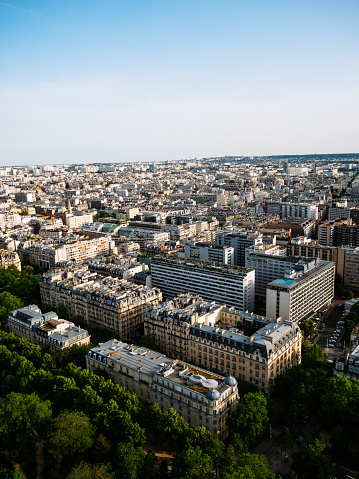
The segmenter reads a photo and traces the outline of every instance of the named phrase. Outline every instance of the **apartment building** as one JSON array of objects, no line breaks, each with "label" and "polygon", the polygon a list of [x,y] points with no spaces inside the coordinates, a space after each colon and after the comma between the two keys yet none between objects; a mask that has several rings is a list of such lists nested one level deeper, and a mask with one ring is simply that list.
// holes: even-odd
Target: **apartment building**
[{"label": "apartment building", "polygon": [[189,356],[189,347],[188,336],[190,326],[197,322],[209,325],[214,325],[220,321],[220,315],[221,311],[225,306],[210,302],[203,301],[199,296],[195,296],[188,293],[182,294],[170,301],[149,308],[145,317],[144,328],[145,334],[153,334],[155,338],[156,343],[161,351],[165,352],[166,355],[178,358],[184,360],[188,360]]},{"label": "apartment building", "polygon": [[311,268],[316,264],[316,260],[312,259],[297,257],[272,255],[253,251],[248,254],[246,260],[246,267],[255,270],[255,294],[257,297],[266,298],[266,293],[267,285],[276,279],[284,278],[284,276],[294,270],[297,271],[306,271]]},{"label": "apartment building", "polygon": [[267,212],[273,214],[278,214],[281,218],[290,217],[294,217],[309,218],[317,220],[319,215],[318,210],[318,206],[310,204],[302,203],[267,203]]},{"label": "apartment building", "polygon": [[75,345],[82,346],[90,343],[90,336],[87,330],[83,329],[71,322],[63,319],[59,319],[55,312],[42,313],[40,309],[35,305],[30,305],[10,312],[8,316],[8,323],[9,331],[19,337],[27,339],[31,343],[38,345],[42,348],[48,348],[52,353]]},{"label": "apartment building", "polygon": [[292,321],[296,322],[305,318],[329,304],[334,295],[335,263],[316,260],[315,265],[310,268],[299,270],[298,268],[289,274],[286,274],[283,279],[279,279],[268,284],[266,298],[266,316],[273,318],[281,317],[286,321]]},{"label": "apartment building", "polygon": [[156,256],[151,261],[151,266],[152,286],[160,288],[165,298],[172,298],[183,292],[189,291],[190,293],[200,295],[205,301],[213,301],[235,307],[241,310],[246,310],[253,311],[254,307],[254,294],[255,272],[245,268],[230,266],[219,266],[194,260],[179,260]]},{"label": "apartment building", "polygon": [[17,203],[21,203],[34,202],[36,199],[36,195],[35,191],[21,191],[16,193],[15,194],[15,202]]},{"label": "apartment building", "polygon": [[89,223],[89,224],[93,223],[93,217],[94,213],[92,212],[78,212],[74,213],[69,213],[64,215],[65,217],[65,223],[67,227],[71,229],[75,229],[79,228],[82,224]]},{"label": "apartment building", "polygon": [[335,225],[333,232],[333,246],[344,246],[359,247],[359,226],[355,225]]},{"label": "apartment building", "polygon": [[151,404],[157,403],[163,412],[171,408],[175,410],[193,427],[203,426],[212,433],[217,435],[224,440],[228,434],[228,428],[226,422],[228,415],[235,409],[239,398],[237,382],[232,376],[224,377],[176,359],[171,359],[157,352],[113,339],[90,350],[86,357],[86,365],[90,372],[99,369],[107,372],[114,383],[118,384],[133,392],[143,400]]},{"label": "apartment building", "polygon": [[189,361],[213,371],[232,375],[239,379],[252,383],[263,389],[269,389],[275,377],[286,369],[301,362],[301,348],[302,336],[299,328],[295,323],[283,322],[280,318],[276,320],[240,311],[213,303],[206,303],[193,297],[194,302],[187,305],[168,302],[149,308],[145,320],[145,333],[154,335],[156,343],[161,351],[168,355],[172,354],[182,360]]},{"label": "apartment building", "polygon": [[333,206],[328,208],[328,220],[330,221],[338,219],[349,219],[350,217],[350,208],[348,207]]},{"label": "apartment building", "polygon": [[59,263],[69,261],[79,262],[101,255],[107,254],[113,251],[115,246],[111,238],[103,235],[102,237],[90,239],[78,239],[76,238],[63,241],[55,244],[37,243],[32,245],[28,248],[23,249],[21,252],[21,256],[28,258],[29,263],[35,265],[49,269],[54,267]]},{"label": "apartment building", "polygon": [[19,255],[15,252],[10,250],[0,249],[0,268],[5,268],[5,269],[12,265],[16,266],[19,271],[21,271],[21,263]]},{"label": "apartment building", "polygon": [[219,246],[224,246],[233,248],[234,251],[233,256],[234,265],[245,267],[245,257],[246,249],[251,246],[255,245],[259,245],[263,243],[263,236],[261,233],[249,232],[234,233],[224,232],[218,232],[216,239],[216,244]]},{"label": "apartment building", "polygon": [[325,261],[331,261],[335,263],[336,273],[340,275],[343,279],[345,260],[345,248],[341,248],[332,246],[326,246],[305,237],[299,237],[291,239],[287,246],[287,256],[300,256],[308,258],[316,258]]},{"label": "apartment building", "polygon": [[[340,226],[351,226],[353,222],[349,219],[335,219],[337,220],[327,221],[323,223],[318,226],[318,244],[325,246],[334,246],[333,239],[334,232],[334,228]],[[342,244],[347,244],[346,242]]]},{"label": "apartment building", "polygon": [[185,255],[186,259],[193,259],[203,261],[211,262],[217,264],[234,265],[234,248],[230,247],[215,245],[211,245],[210,243],[192,242],[187,242],[184,247]]},{"label": "apartment building", "polygon": [[359,291],[359,247],[355,248],[345,248],[345,265],[343,277],[343,282],[346,287],[354,291]]},{"label": "apartment building", "polygon": [[285,217],[278,221],[272,222],[267,228],[283,229],[291,232],[292,236],[302,236],[313,237],[315,232],[316,220],[308,218],[294,217]]},{"label": "apartment building", "polygon": [[335,377],[343,376],[350,380],[355,381],[359,380],[359,344],[354,344],[353,348],[349,348],[344,351],[343,352],[340,358],[336,360],[333,373]]},{"label": "apartment building", "polygon": [[138,230],[152,230],[160,232],[168,232],[171,240],[176,241],[180,241],[193,238],[196,234],[196,226],[194,223],[190,224],[189,223],[183,224],[165,224],[152,222],[130,221],[129,223],[129,227]]},{"label": "apartment building", "polygon": [[3,231],[11,229],[15,228],[14,227],[14,226],[21,225],[22,221],[22,216],[17,213],[13,213],[6,211],[0,213],[0,229]]},{"label": "apartment building", "polygon": [[46,307],[56,309],[61,302],[68,310],[70,317],[83,319],[87,323],[102,328],[110,330],[123,339],[130,339],[138,336],[140,327],[143,323],[148,307],[162,300],[162,294],[159,289],[131,283],[123,279],[110,276],[106,276],[90,271],[88,266],[80,267],[68,267],[58,268],[43,274],[39,284],[42,304]]}]

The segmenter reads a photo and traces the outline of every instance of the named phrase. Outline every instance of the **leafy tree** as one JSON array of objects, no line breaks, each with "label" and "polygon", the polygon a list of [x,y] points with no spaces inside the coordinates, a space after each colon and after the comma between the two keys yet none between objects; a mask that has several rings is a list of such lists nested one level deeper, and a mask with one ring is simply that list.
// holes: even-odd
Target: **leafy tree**
[{"label": "leafy tree", "polygon": [[80,464],[73,468],[69,474],[67,475],[66,479],[115,479],[115,474],[111,470],[111,466],[108,464],[100,464],[92,465],[85,462],[81,462]]},{"label": "leafy tree", "polygon": [[292,451],[294,447],[295,441],[295,436],[291,430],[287,427],[284,427],[281,432],[280,437],[281,444],[287,449],[291,450]]},{"label": "leafy tree", "polygon": [[56,312],[59,318],[67,320],[69,319],[69,315],[68,311],[66,307],[63,303],[59,303],[57,307]]},{"label": "leafy tree", "polygon": [[322,349],[315,343],[311,348],[307,343],[303,342],[302,349],[302,365],[305,367],[316,368],[324,366],[324,353]]},{"label": "leafy tree", "polygon": [[313,320],[309,319],[310,320],[305,320],[301,322],[300,326],[302,333],[305,338],[309,337],[314,333],[315,329],[315,324]]},{"label": "leafy tree", "polygon": [[146,335],[142,335],[138,342],[138,345],[155,351],[159,351],[159,349],[157,343],[156,343],[154,334],[144,334]]},{"label": "leafy tree", "polygon": [[0,268],[0,288],[2,291],[6,291],[18,297],[26,304],[34,303],[40,305],[40,297],[39,282],[41,278],[41,274],[34,274],[34,270],[32,266],[24,266],[20,272],[13,264],[6,269],[4,268]]},{"label": "leafy tree", "polygon": [[340,414],[342,418],[350,408],[352,402],[353,396],[352,392],[353,390],[353,386],[352,382],[345,377],[341,376],[342,377],[330,378],[328,381],[328,385],[325,393],[322,397],[322,403],[324,410],[330,414]]},{"label": "leafy tree", "polygon": [[0,470],[0,479],[26,479],[25,476],[18,471],[14,469],[11,469],[5,468]]},{"label": "leafy tree", "polygon": [[248,447],[253,447],[263,430],[268,421],[267,407],[267,400],[264,394],[260,392],[250,393],[245,394],[233,414],[229,417],[228,422],[230,429],[233,433],[237,433],[241,436]]},{"label": "leafy tree", "polygon": [[142,448],[138,448],[133,445],[133,443],[126,443],[122,442],[118,444],[116,459],[116,463],[117,465],[116,469],[117,477],[120,479],[136,479],[143,465],[146,455]]},{"label": "leafy tree", "polygon": [[30,460],[33,458],[36,444],[39,440],[51,417],[51,403],[40,399],[35,393],[30,395],[12,392],[5,397],[0,407],[0,442],[1,448],[9,450],[11,457],[15,460]]},{"label": "leafy tree", "polygon": [[237,463],[237,467],[233,474],[232,474],[231,478],[236,479],[255,479],[259,478],[264,479],[274,479],[275,476],[269,472],[268,467],[268,463],[265,456],[263,455],[260,456],[255,454],[244,453],[238,457]]},{"label": "leafy tree", "polygon": [[331,477],[332,468],[331,467],[331,463],[328,457],[324,452],[326,446],[319,441],[319,439],[315,439],[313,443],[309,445],[306,449],[302,449],[293,455],[293,469],[297,474],[299,479],[327,479]]},{"label": "leafy tree", "polygon": [[51,429],[48,435],[49,451],[50,453],[58,463],[61,463],[65,457],[70,457],[76,453],[81,453],[92,447],[94,441],[95,429],[90,420],[82,411],[63,411],[53,421]]},{"label": "leafy tree", "polygon": [[214,478],[213,463],[209,455],[204,454],[199,446],[195,448],[190,446],[175,457],[173,464],[172,475],[175,479],[209,479]]},{"label": "leafy tree", "polygon": [[342,455],[347,449],[348,447],[348,439],[343,429],[340,425],[337,425],[333,430],[331,436],[331,441],[332,447],[336,454]]},{"label": "leafy tree", "polygon": [[22,307],[23,307],[23,303],[20,298],[17,297],[8,292],[4,291],[0,293],[0,321],[2,322],[6,320],[7,320],[10,311],[13,311]]},{"label": "leafy tree", "polygon": [[94,449],[94,454],[96,458],[96,462],[107,462],[111,460],[112,447],[110,442],[103,434],[99,434],[97,438],[96,439]]}]

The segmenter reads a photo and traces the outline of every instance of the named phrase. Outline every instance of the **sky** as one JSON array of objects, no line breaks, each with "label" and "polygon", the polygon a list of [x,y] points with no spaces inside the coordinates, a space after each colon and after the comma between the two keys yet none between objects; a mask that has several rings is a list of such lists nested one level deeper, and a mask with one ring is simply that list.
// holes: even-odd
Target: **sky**
[{"label": "sky", "polygon": [[359,0],[0,0],[0,165],[149,161],[164,161],[199,157],[359,152]]}]

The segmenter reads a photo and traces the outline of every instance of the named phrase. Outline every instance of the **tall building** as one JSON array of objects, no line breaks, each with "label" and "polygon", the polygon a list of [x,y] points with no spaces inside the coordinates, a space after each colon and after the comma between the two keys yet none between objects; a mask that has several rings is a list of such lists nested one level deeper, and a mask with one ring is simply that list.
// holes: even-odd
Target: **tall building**
[{"label": "tall building", "polygon": [[232,247],[234,251],[234,265],[245,267],[245,257],[246,249],[251,246],[256,245],[262,244],[263,240],[262,239],[263,235],[260,233],[248,232],[234,233],[222,232],[217,233],[216,241],[217,245],[221,246]]},{"label": "tall building", "polygon": [[121,385],[134,392],[143,400],[151,404],[157,403],[162,411],[166,411],[171,408],[175,410],[193,427],[203,426],[212,433],[217,435],[224,440],[228,434],[228,428],[226,421],[229,415],[235,408],[239,400],[237,381],[232,376],[224,377],[176,359],[171,359],[157,352],[113,339],[90,350],[86,357],[86,364],[89,371],[100,370],[106,371],[114,383]]},{"label": "tall building", "polygon": [[345,248],[341,248],[332,246],[328,246],[322,245],[305,237],[296,237],[298,238],[293,238],[287,246],[287,256],[300,256],[308,258],[316,258],[325,261],[331,261],[335,263],[336,273],[343,277],[345,261]]},{"label": "tall building", "polygon": [[286,275],[281,279],[276,280],[268,284],[266,298],[266,316],[273,318],[281,317],[286,321],[292,321],[296,322],[305,318],[329,304],[334,295],[335,263],[317,260],[315,266],[305,271],[296,272]]},{"label": "tall building", "polygon": [[253,311],[254,307],[254,294],[255,272],[245,268],[230,266],[219,266],[194,260],[175,260],[164,257],[156,256],[151,261],[151,267],[152,285],[160,289],[165,298],[172,298],[183,292],[189,291],[192,294],[197,294],[207,301],[213,301],[235,307],[241,310]]},{"label": "tall building", "polygon": [[355,291],[359,291],[359,247],[355,248],[345,248],[345,266],[344,270],[343,281],[344,285],[350,289]]},{"label": "tall building", "polygon": [[[323,223],[318,226],[318,244],[325,246],[334,246],[333,238],[334,234],[334,228],[339,227],[348,227],[352,225],[352,221],[349,219],[336,219],[338,220],[327,221]],[[338,229],[337,232],[337,236],[336,240],[337,242],[341,239],[338,236]],[[341,245],[335,245],[340,247]]]}]

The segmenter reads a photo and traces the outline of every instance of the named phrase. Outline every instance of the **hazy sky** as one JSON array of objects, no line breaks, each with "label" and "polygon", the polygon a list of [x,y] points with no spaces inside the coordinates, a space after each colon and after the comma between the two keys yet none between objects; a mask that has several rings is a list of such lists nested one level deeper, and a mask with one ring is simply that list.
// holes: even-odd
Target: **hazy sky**
[{"label": "hazy sky", "polygon": [[359,0],[42,0],[0,0],[0,165],[168,160],[208,156],[359,152]]}]

